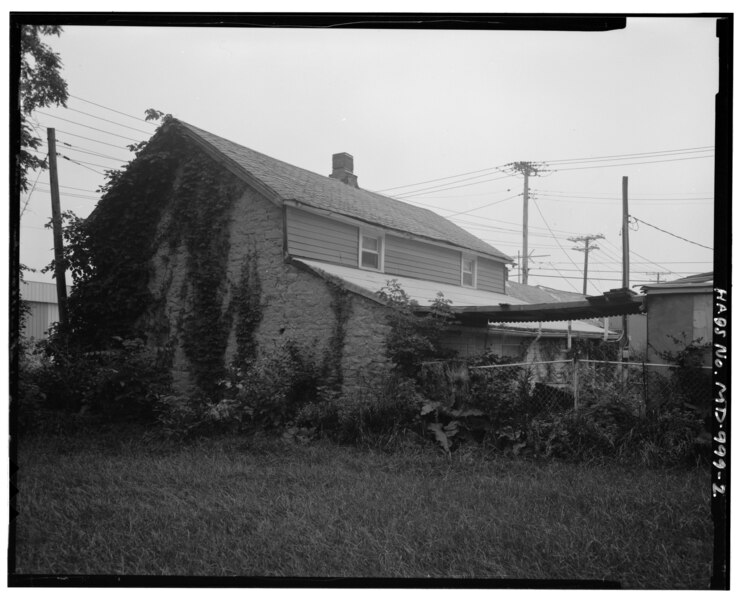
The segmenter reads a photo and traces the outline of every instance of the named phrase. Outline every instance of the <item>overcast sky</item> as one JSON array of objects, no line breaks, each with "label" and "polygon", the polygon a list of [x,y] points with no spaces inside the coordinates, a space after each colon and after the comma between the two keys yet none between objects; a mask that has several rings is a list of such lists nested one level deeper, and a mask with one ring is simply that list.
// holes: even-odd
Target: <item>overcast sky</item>
[{"label": "overcast sky", "polygon": [[[504,165],[516,161],[543,161],[544,174],[532,179],[529,212],[530,249],[534,255],[529,282],[571,291],[582,289],[583,253],[574,251],[568,237],[603,234],[590,256],[590,294],[621,286],[621,177],[629,177],[630,214],[641,220],[630,234],[632,284],[687,275],[712,270],[714,103],[718,82],[718,45],[713,18],[642,18],[629,20],[626,30],[595,33],[478,31],[423,31],[89,27],[65,27],[62,37],[45,39],[61,56],[71,96],[67,109],[46,109],[35,115],[40,133],[55,126],[62,157],[59,166],[63,208],[85,217],[94,207],[102,170],[122,165],[130,156],[124,145],[150,137],[155,127],[139,120],[150,107],[274,157],[327,176],[333,152],[352,153],[360,185],[437,211],[514,258],[522,247],[523,177],[508,176]],[[22,197],[21,262],[40,270],[52,257],[52,236],[43,226],[50,214],[48,173],[41,173],[31,195]],[[50,275],[35,272],[26,279],[51,281]]]}]

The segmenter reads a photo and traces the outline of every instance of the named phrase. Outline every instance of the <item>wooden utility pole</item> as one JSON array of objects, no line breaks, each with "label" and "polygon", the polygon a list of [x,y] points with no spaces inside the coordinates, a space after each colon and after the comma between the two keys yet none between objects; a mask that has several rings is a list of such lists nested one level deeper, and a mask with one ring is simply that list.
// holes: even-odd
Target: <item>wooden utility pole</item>
[{"label": "wooden utility pole", "polygon": [[600,234],[591,235],[567,238],[571,241],[576,243],[580,242],[584,242],[584,247],[574,247],[573,249],[584,253],[583,287],[583,294],[587,296],[588,266],[588,260],[589,252],[593,250],[598,250],[599,246],[591,244],[592,240],[600,239],[604,239],[604,235]]},{"label": "wooden utility pole", "polygon": [[529,266],[528,237],[528,216],[529,194],[529,176],[538,176],[539,168],[535,163],[524,161],[515,162],[510,165],[513,170],[523,174],[524,179],[523,196],[523,248],[522,255],[523,259],[522,272],[522,283],[527,285],[528,281]]},{"label": "wooden utility pole", "polygon": [[62,224],[60,204],[58,175],[56,157],[55,128],[47,128],[51,198],[55,267],[54,271],[56,282],[60,330],[65,336],[68,332],[67,295],[66,280],[64,262]]},{"label": "wooden utility pole", "polygon": [[[623,175],[622,180],[622,274],[622,287],[627,290],[629,287],[629,271],[630,267],[629,258],[629,221],[628,198],[628,177]],[[627,349],[629,345],[628,328],[628,316],[624,314],[622,318],[623,324],[623,337],[622,344],[623,350]]]},{"label": "wooden utility pole", "polygon": [[656,277],[656,283],[661,283],[661,276],[670,274],[670,272],[645,272],[645,274],[650,276],[655,275]]}]

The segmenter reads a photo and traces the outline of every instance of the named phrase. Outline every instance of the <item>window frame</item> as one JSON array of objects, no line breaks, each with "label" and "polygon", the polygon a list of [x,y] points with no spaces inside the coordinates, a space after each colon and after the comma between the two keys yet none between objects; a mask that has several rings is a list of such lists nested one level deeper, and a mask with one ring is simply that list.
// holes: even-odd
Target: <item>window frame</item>
[{"label": "window frame", "polygon": [[[476,255],[465,254],[461,254],[461,286],[463,287],[476,289],[477,285],[477,281],[478,263]],[[468,285],[465,281],[465,275],[469,273],[471,274],[472,283]],[[472,271],[466,271],[465,268],[466,261],[472,262]]]},{"label": "window frame", "polygon": [[[360,269],[377,272],[384,272],[384,259],[385,237],[383,232],[369,229],[359,229],[358,244],[358,266]],[[363,265],[363,252],[373,253],[374,251],[363,248],[363,242],[364,238],[375,239],[378,241],[378,248],[376,252],[378,259],[378,267],[375,267]]]}]

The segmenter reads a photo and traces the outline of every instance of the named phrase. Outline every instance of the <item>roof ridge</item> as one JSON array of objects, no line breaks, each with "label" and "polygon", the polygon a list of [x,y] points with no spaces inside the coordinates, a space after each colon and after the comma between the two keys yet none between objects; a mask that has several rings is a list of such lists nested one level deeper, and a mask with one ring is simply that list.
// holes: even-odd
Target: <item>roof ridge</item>
[{"label": "roof ridge", "polygon": [[[171,122],[175,127],[181,127],[215,152],[238,167],[239,173],[275,196],[274,200],[299,202],[307,206],[324,210],[429,240],[447,243],[455,247],[489,256],[500,260],[511,261],[511,257],[444,217],[427,208],[420,207],[366,189],[353,187],[329,176],[320,174],[273,157],[197,127],[174,117]],[[369,202],[362,202],[365,197]]]}]

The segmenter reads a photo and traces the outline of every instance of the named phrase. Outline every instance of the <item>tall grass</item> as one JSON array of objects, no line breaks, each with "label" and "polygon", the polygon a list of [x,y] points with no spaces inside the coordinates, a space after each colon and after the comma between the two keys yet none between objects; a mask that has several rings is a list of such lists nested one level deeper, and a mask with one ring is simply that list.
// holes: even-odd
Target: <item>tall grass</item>
[{"label": "tall grass", "polygon": [[707,588],[712,556],[712,526],[709,513],[708,474],[704,469],[664,471],[608,466],[525,462],[462,452],[450,460],[424,448],[389,453],[320,444],[303,445],[253,438],[212,440],[183,446],[147,444],[138,438],[107,443],[98,438],[32,438],[20,440],[19,458],[15,572],[25,574],[235,575],[243,576],[582,579],[615,581],[628,588]]}]

